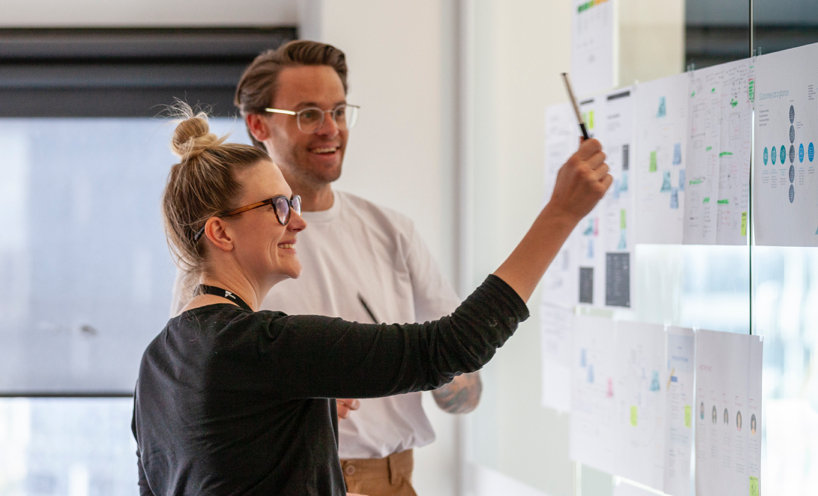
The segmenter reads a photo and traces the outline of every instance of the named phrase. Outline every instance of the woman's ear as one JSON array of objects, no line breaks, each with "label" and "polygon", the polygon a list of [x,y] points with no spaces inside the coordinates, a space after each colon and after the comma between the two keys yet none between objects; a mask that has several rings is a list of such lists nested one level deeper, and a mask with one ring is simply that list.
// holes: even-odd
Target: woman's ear
[{"label": "woman's ear", "polygon": [[248,129],[252,135],[257,141],[262,142],[269,138],[269,134],[266,121],[264,120],[264,116],[257,114],[250,114],[245,117],[246,124]]},{"label": "woman's ear", "polygon": [[228,231],[226,221],[223,219],[215,216],[208,219],[205,225],[205,234],[209,241],[217,248],[223,251],[233,251],[234,245],[232,237]]}]

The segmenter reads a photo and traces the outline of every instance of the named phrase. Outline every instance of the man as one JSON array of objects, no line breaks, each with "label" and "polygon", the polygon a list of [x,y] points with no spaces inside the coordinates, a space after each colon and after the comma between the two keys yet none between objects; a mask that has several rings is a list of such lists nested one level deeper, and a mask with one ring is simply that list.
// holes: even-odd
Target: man
[{"label": "man", "polygon": [[[423,322],[451,313],[460,302],[407,217],[353,195],[333,190],[331,184],[340,177],[349,130],[357,114],[357,107],[346,106],[347,72],[344,53],[330,45],[307,41],[296,41],[259,55],[244,73],[237,89],[235,102],[243,116],[253,143],[266,150],[281,170],[295,194],[300,195],[308,229],[300,233],[297,248],[303,268],[301,278],[278,284],[269,294],[262,307],[292,314],[319,314],[366,322]],[[416,495],[411,485],[412,449],[434,441],[434,432],[422,408],[420,393],[385,398],[338,400],[339,450],[349,491],[372,495]],[[466,413],[476,408],[482,388],[478,374],[458,376],[451,384],[432,392],[438,406],[449,413]]]}]

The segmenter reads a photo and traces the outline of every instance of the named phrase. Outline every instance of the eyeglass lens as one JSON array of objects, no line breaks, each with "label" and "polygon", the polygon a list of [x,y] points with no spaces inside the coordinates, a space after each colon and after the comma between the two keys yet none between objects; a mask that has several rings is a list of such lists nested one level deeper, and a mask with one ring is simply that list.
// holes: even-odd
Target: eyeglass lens
[{"label": "eyeglass lens", "polygon": [[[307,133],[315,133],[323,124],[325,112],[318,108],[307,108],[302,110],[297,114],[298,118],[298,126],[301,131]],[[355,124],[357,120],[357,107],[346,105],[341,105],[330,111],[331,115],[337,126],[342,129],[351,129]]]},{"label": "eyeglass lens", "polygon": [[289,221],[291,216],[291,205],[293,210],[300,215],[301,211],[301,201],[300,196],[296,195],[291,200],[284,197],[278,197],[274,199],[274,206],[277,218],[282,225],[286,225]]}]

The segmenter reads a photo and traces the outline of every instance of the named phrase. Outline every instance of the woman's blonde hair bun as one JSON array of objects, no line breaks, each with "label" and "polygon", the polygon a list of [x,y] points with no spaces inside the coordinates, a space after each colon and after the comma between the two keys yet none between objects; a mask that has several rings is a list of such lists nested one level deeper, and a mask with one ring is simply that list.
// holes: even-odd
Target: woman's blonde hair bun
[{"label": "woman's blonde hair bun", "polygon": [[176,104],[170,108],[171,115],[181,120],[176,128],[171,141],[172,152],[180,158],[183,162],[193,159],[209,149],[217,147],[225,141],[228,136],[219,137],[209,131],[208,115],[202,111],[196,111],[185,102],[177,100]]}]

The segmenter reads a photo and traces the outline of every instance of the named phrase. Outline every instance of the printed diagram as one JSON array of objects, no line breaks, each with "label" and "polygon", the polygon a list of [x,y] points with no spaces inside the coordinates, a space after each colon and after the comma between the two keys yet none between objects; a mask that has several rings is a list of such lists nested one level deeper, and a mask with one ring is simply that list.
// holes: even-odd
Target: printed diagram
[{"label": "printed diagram", "polygon": [[754,183],[754,221],[756,242],[760,245],[777,246],[818,246],[818,174],[815,161],[815,144],[818,133],[818,66],[802,63],[818,56],[818,47],[811,45],[759,57],[755,61],[757,96],[755,107],[755,155],[757,162]]}]

